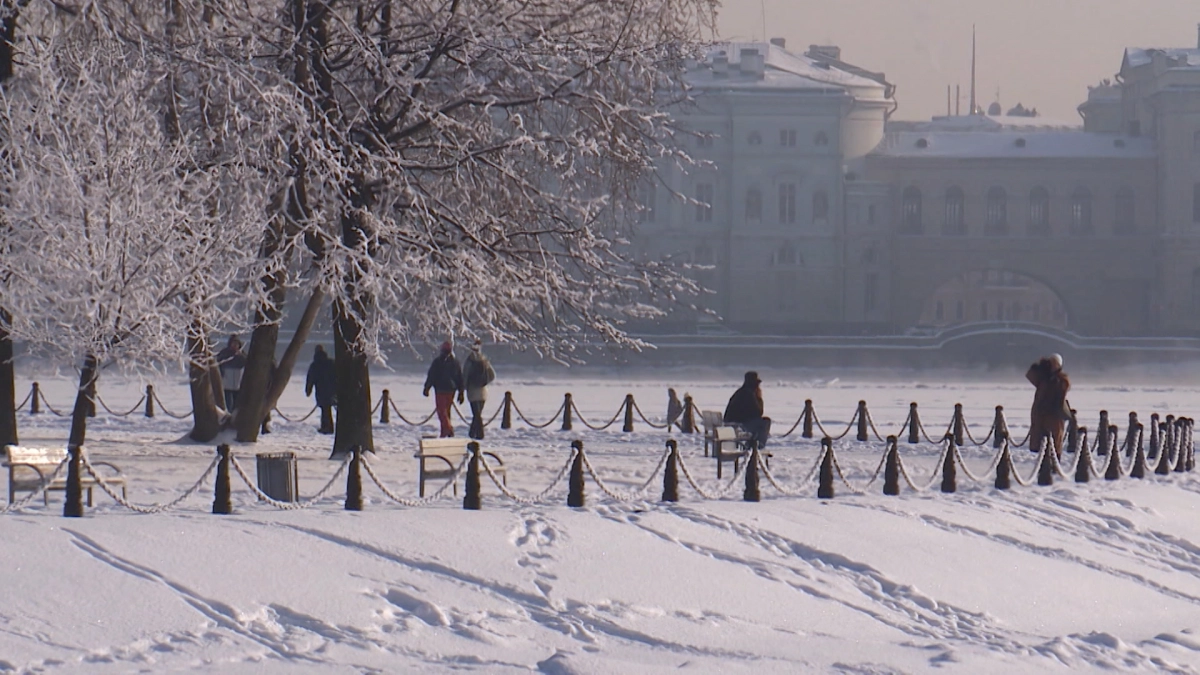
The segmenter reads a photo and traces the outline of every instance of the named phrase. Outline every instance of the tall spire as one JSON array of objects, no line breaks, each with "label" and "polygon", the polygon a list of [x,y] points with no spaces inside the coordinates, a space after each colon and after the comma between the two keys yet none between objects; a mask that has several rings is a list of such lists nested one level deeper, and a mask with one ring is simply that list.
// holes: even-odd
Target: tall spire
[{"label": "tall spire", "polygon": [[978,112],[976,96],[976,43],[975,26],[973,23],[972,30],[972,48],[971,71],[970,94],[970,101],[969,114],[974,116]]}]

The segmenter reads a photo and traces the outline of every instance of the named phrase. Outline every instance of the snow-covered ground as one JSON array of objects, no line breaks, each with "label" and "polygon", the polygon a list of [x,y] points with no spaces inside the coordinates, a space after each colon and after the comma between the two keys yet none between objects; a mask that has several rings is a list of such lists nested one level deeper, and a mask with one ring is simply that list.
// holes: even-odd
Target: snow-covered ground
[{"label": "snow-covered ground", "polygon": [[[811,476],[819,443],[792,435],[772,442],[771,474],[792,496],[783,495],[763,479],[761,503],[744,503],[737,483],[723,500],[705,500],[682,478],[680,503],[661,504],[660,461],[668,434],[637,420],[634,433],[588,429],[532,428],[517,419],[511,431],[489,426],[485,447],[504,457],[511,490],[532,497],[553,484],[578,437],[605,486],[622,497],[652,479],[642,499],[618,502],[588,478],[586,508],[567,508],[565,480],[536,506],[512,501],[485,481],[483,511],[464,511],[452,495],[420,508],[396,504],[366,477],[364,512],[343,511],[344,481],[305,510],[280,510],[260,501],[234,476],[235,515],[212,516],[212,482],[167,513],[138,515],[101,494],[84,519],[61,518],[61,493],[0,517],[0,564],[6,572],[0,606],[0,673],[379,673],[465,671],[570,673],[747,672],[914,673],[932,671],[975,673],[1099,671],[1200,672],[1200,483],[1193,474],[995,490],[990,472],[977,484],[960,472],[957,494],[939,492],[936,445],[900,446],[913,483],[928,489],[884,497],[881,478],[868,486],[885,448],[880,442],[857,443],[853,432],[836,443],[838,461],[855,493],[839,481],[835,499],[818,501]],[[764,392],[777,435],[792,426],[809,397],[827,430],[840,434],[863,398],[881,434],[897,433],[913,400],[930,434],[940,435],[959,401],[976,439],[986,436],[996,405],[1004,405],[1014,437],[1023,437],[1032,389],[1016,374],[873,375],[861,373],[764,374]],[[494,411],[507,388],[530,421],[546,422],[569,390],[587,423],[607,423],[630,392],[649,419],[662,419],[668,385],[692,395],[701,409],[722,409],[741,373],[515,374],[502,371],[487,411]],[[119,463],[129,478],[129,501],[144,505],[171,501],[195,483],[212,461],[212,446],[179,442],[190,424],[162,415],[117,417],[101,412],[87,430],[90,457]],[[1089,428],[1106,408],[1123,434],[1128,411],[1194,416],[1200,409],[1200,388],[1166,376],[1137,384],[1077,384],[1069,399]],[[256,445],[233,447],[253,479],[255,453],[293,450],[299,455],[300,497],[309,499],[339,470],[313,418],[294,423],[275,418],[273,432]],[[409,500],[416,497],[415,441],[422,432],[393,417],[391,425],[377,425],[374,470],[390,491]],[[372,384],[376,398],[387,387],[404,416],[424,418],[433,402],[419,396],[421,377],[379,373]],[[63,445],[69,427],[66,418],[29,414],[27,404],[18,418],[23,445]],[[687,470],[707,493],[723,490],[697,436],[676,434]],[[145,383],[109,377],[98,388],[105,403],[118,412],[134,406]],[[187,411],[187,389],[179,378],[153,382],[168,410]],[[69,410],[73,382],[44,374],[39,382],[52,406]],[[969,444],[962,453],[973,473],[986,473],[995,451]],[[309,412],[295,381],[279,406],[290,417]],[[1022,478],[1035,471],[1030,452],[1014,453]],[[32,377],[17,382],[20,399]]]}]

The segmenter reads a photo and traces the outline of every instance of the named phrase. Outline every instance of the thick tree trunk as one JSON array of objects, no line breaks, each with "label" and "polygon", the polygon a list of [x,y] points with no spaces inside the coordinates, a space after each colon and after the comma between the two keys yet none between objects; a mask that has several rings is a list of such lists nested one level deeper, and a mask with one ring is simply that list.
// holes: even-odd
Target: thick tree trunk
[{"label": "thick tree trunk", "polygon": [[306,342],[323,303],[325,296],[323,291],[316,289],[312,293],[296,328],[294,334],[277,366],[265,399],[265,411],[273,410],[291,378],[301,349]]},{"label": "thick tree trunk", "polygon": [[68,442],[68,448],[82,448],[85,442],[87,421],[90,411],[94,405],[94,395],[98,373],[98,362],[94,354],[87,354],[80,375],[78,390],[72,413],[70,432]]},{"label": "thick tree trunk", "polygon": [[0,446],[18,444],[18,432],[16,412],[14,357],[13,342],[7,329],[10,319],[9,313],[0,308]]},{"label": "thick tree trunk", "polygon": [[368,362],[359,345],[361,327],[354,313],[346,310],[340,298],[334,300],[335,363],[337,402],[333,458],[341,457],[356,445],[365,450],[374,451],[373,443],[371,399]]},{"label": "thick tree trunk", "polygon": [[193,409],[193,428],[187,437],[198,442],[207,442],[213,440],[221,430],[221,415],[218,409],[210,377],[212,358],[211,350],[203,327],[196,325],[187,337],[187,348],[189,356],[189,384]]}]

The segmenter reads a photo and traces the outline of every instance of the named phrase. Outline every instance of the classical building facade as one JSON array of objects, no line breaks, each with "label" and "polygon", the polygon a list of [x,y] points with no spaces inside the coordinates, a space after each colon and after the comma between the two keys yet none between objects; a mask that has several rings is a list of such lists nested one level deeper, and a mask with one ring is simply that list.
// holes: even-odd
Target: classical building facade
[{"label": "classical building facade", "polygon": [[[812,47],[801,56],[776,42],[720,45],[691,74],[696,104],[677,112],[697,166],[663,168],[648,189],[636,244],[645,254],[703,266],[695,273],[715,293],[703,299],[727,330],[748,334],[890,334],[932,331],[972,322],[1034,322],[1088,336],[1195,335],[1200,329],[1200,49],[1127,49],[1115,80],[1089,89],[1087,101],[1079,106],[1082,124],[1050,124],[1038,117],[952,116],[921,123],[889,123],[895,88],[882,76],[844,62],[835,47]],[[667,330],[704,330],[706,318],[681,312]]]}]

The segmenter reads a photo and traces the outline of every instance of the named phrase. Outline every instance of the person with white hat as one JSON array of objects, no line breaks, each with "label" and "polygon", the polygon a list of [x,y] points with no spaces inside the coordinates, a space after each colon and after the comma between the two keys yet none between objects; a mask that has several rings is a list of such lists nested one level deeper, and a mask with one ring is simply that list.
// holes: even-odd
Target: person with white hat
[{"label": "person with white hat", "polygon": [[1031,421],[1029,439],[1029,449],[1033,452],[1039,452],[1048,441],[1058,457],[1061,459],[1063,438],[1066,421],[1070,419],[1071,415],[1066,399],[1070,386],[1069,379],[1063,369],[1063,357],[1056,353],[1038,360],[1030,366],[1025,376],[1036,388],[1034,399],[1031,408]]}]

